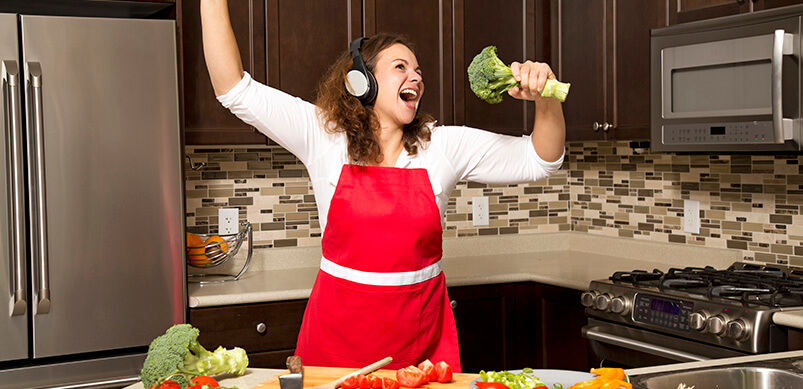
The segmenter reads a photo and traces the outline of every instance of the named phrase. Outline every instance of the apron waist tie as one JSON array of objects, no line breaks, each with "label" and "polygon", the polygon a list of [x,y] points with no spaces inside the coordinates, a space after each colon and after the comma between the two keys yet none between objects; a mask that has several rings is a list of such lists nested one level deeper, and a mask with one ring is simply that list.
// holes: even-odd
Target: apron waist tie
[{"label": "apron waist tie", "polygon": [[321,262],[320,269],[325,272],[335,277],[349,281],[362,284],[380,286],[393,286],[410,285],[426,281],[439,275],[442,271],[441,260],[435,263],[417,271],[400,272],[369,272],[357,270],[342,266],[322,257]]}]

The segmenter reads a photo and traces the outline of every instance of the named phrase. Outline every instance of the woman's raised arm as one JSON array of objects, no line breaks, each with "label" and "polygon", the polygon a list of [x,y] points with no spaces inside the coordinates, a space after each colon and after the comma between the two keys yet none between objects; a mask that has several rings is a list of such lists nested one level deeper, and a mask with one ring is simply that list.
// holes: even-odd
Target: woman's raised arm
[{"label": "woman's raised arm", "polygon": [[243,69],[242,62],[231,25],[228,9],[228,0],[201,0],[200,6],[204,55],[211,81],[216,95],[224,95],[243,78]]}]

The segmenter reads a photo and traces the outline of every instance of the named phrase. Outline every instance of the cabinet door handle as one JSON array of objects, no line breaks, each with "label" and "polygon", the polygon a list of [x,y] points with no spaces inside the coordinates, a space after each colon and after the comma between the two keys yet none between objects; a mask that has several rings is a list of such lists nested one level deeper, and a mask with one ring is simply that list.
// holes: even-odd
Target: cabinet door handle
[{"label": "cabinet door handle", "polygon": [[607,132],[608,131],[611,129],[612,129],[613,125],[606,122],[602,124],[602,127],[603,131]]},{"label": "cabinet door handle", "polygon": [[257,324],[256,329],[258,333],[263,334],[266,332],[267,328],[265,324],[261,322]]},{"label": "cabinet door handle", "polygon": [[601,126],[600,123],[596,122],[595,121],[592,125],[592,129],[595,131],[597,131],[599,130]]},{"label": "cabinet door handle", "polygon": [[457,302],[456,300],[452,300],[451,299],[450,304],[451,309],[455,309],[457,306]]}]

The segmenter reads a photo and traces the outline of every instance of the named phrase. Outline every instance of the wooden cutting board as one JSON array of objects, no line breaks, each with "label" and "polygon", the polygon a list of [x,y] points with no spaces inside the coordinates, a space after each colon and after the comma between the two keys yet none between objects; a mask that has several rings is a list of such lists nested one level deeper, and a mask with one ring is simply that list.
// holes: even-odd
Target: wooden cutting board
[{"label": "wooden cutting board", "polygon": [[[304,366],[304,388],[308,388],[328,383],[357,370],[349,368],[340,368]],[[420,387],[422,389],[468,389],[470,382],[479,377],[479,374],[454,373],[452,382],[446,383],[431,382]],[[275,376],[270,379],[252,388],[254,389],[280,389],[279,376]],[[396,378],[396,370],[378,370],[371,374],[383,377]]]}]

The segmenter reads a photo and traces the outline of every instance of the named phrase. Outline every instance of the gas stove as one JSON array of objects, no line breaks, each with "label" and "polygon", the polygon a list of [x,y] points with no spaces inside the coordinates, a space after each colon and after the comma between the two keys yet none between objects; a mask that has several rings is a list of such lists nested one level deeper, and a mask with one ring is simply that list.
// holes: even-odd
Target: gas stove
[{"label": "gas stove", "polygon": [[777,311],[803,309],[803,270],[781,265],[765,265],[738,262],[725,269],[718,270],[712,267],[672,268],[665,272],[657,270],[645,271],[640,270],[617,272],[607,279],[592,281],[589,288],[581,298],[590,322],[584,329],[584,335],[592,341],[592,348],[601,358],[630,360],[629,366],[640,365],[630,356],[618,355],[626,351],[646,354],[636,360],[648,359],[650,363],[657,363],[647,355],[664,359],[668,362],[689,361],[780,351],[787,350],[786,332],[772,323],[772,315]]}]

